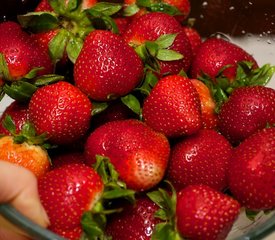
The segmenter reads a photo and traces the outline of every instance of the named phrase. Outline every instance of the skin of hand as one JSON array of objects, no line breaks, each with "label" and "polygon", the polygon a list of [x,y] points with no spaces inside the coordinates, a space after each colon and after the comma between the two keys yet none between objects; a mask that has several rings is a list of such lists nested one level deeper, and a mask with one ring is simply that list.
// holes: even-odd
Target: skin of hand
[{"label": "skin of hand", "polygon": [[[37,187],[37,180],[32,172],[24,168],[11,163],[0,160],[0,203],[9,203],[24,215],[43,227],[47,227],[49,224],[49,220],[45,211],[43,207],[40,202]],[[7,221],[0,215],[0,240],[25,240],[29,239],[27,235]]]}]

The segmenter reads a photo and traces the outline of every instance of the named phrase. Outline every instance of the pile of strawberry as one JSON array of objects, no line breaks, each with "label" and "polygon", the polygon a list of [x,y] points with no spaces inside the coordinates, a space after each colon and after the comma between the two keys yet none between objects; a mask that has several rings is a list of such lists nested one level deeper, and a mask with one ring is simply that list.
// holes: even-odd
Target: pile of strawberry
[{"label": "pile of strawberry", "polygon": [[50,219],[49,229],[69,239],[111,239],[115,240],[132,239],[174,240],[187,239],[225,239],[242,210],[257,212],[272,210],[275,206],[275,90],[266,86],[275,71],[275,67],[269,64],[259,67],[252,55],[221,36],[215,35],[203,40],[194,27],[189,25],[190,2],[186,0],[126,0],[122,3],[71,0],[42,0],[33,12],[18,16],[18,22],[7,21],[0,24],[0,85],[1,97],[7,95],[15,100],[6,109],[1,118],[0,159],[26,167],[37,176],[39,194]]}]

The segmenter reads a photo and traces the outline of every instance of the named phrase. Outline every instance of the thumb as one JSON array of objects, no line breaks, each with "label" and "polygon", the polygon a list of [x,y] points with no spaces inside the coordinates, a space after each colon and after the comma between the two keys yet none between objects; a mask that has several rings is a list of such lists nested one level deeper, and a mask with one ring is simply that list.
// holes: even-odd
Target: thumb
[{"label": "thumb", "polygon": [[[9,203],[24,215],[41,226],[46,228],[49,224],[49,220],[45,211],[43,207],[40,202],[37,187],[37,180],[32,172],[24,168],[11,163],[6,162],[0,160],[0,203]],[[1,217],[0,218],[0,224],[1,226],[16,232],[21,232]]]}]

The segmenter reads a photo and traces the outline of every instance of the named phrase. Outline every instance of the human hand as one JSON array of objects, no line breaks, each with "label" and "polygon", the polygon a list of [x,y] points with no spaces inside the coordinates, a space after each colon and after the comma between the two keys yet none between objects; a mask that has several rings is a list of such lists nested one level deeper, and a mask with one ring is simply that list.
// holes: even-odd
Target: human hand
[{"label": "human hand", "polygon": [[[0,203],[9,203],[24,215],[41,226],[46,227],[50,224],[46,213],[43,207],[40,202],[38,193],[37,188],[37,182],[36,178],[33,173],[26,169],[17,165],[0,160]],[[0,216],[0,240],[24,240],[28,239],[27,235]]]}]

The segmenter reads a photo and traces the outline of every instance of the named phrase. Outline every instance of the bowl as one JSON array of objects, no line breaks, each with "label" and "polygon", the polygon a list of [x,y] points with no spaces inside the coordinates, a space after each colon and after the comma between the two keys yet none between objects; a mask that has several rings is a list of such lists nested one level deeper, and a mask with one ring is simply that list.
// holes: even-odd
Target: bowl
[{"label": "bowl", "polygon": [[[191,10],[190,17],[195,19],[194,27],[199,31],[203,38],[207,38],[215,32],[224,36],[241,47],[254,56],[260,66],[266,63],[275,64],[275,0],[244,0],[240,1],[234,0],[191,0]],[[250,219],[246,216],[245,211],[242,211],[226,240],[242,240],[240,239],[251,240],[261,239],[268,240],[275,239],[275,211],[270,211],[269,213],[259,212],[254,219]],[[31,9],[37,4],[38,0],[24,0],[20,1],[12,0],[2,2],[0,11],[1,19],[15,19],[18,13],[22,14]],[[13,101],[10,97],[5,96],[0,105],[0,114],[4,111],[5,107]],[[275,89],[275,75],[268,84],[268,86]]]}]

